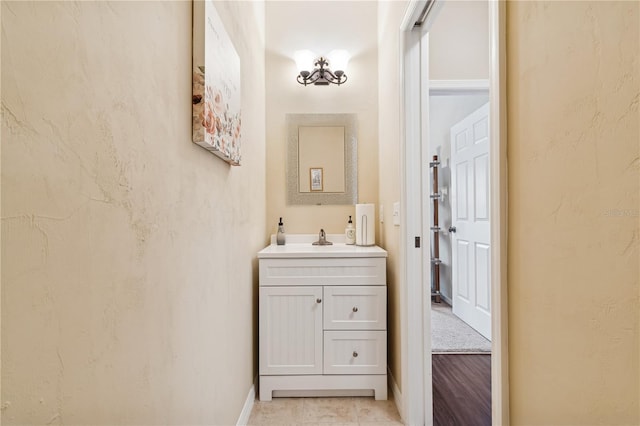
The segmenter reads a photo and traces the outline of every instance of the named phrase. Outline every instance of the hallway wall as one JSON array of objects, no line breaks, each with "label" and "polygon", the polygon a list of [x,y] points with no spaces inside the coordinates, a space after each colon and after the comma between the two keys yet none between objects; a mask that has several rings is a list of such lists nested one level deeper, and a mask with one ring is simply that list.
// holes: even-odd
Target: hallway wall
[{"label": "hallway wall", "polygon": [[[378,92],[379,106],[379,116],[384,118],[378,122],[379,141],[379,156],[381,164],[379,168],[379,203],[384,207],[385,221],[380,225],[379,242],[388,251],[387,267],[388,289],[388,364],[399,391],[403,392],[402,373],[402,348],[401,321],[403,306],[404,281],[401,260],[401,242],[400,227],[393,224],[393,203],[401,201],[400,166],[400,140],[401,136],[400,125],[400,65],[401,61],[400,42],[400,27],[408,2],[404,1],[384,1],[379,3],[378,15],[379,71],[384,77],[379,80]],[[402,401],[397,401],[402,412]]]},{"label": "hallway wall", "polygon": [[488,1],[482,0],[455,0],[442,3],[437,12],[437,17],[429,31],[429,78],[433,80],[453,80],[486,79],[489,75],[489,38],[488,15]]},{"label": "hallway wall", "polygon": [[638,102],[640,95],[640,2],[566,2],[544,1],[507,3],[508,156],[508,269],[510,398],[511,424],[640,424],[639,314],[640,234],[640,138]]},{"label": "hallway wall", "polygon": [[235,424],[256,374],[255,342],[257,267],[255,255],[265,241],[265,174],[264,3],[257,2],[221,2],[216,6],[241,59],[243,162],[234,168],[191,142],[191,2],[5,2],[2,6],[2,276],[2,424]]}]

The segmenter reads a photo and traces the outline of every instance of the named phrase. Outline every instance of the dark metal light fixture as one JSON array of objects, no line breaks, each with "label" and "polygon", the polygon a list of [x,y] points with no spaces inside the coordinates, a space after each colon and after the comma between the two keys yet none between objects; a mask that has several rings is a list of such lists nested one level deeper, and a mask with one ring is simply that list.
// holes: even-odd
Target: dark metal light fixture
[{"label": "dark metal light fixture", "polygon": [[[347,81],[347,77],[345,72],[349,57],[347,52],[343,50],[334,50],[328,56],[334,66],[335,71],[330,71],[328,59],[322,56],[313,61],[314,54],[307,50],[296,52],[295,57],[299,73],[296,80],[301,84],[306,86],[310,84],[326,86],[330,84],[340,85]],[[313,62],[314,69],[310,70],[310,66]]]}]

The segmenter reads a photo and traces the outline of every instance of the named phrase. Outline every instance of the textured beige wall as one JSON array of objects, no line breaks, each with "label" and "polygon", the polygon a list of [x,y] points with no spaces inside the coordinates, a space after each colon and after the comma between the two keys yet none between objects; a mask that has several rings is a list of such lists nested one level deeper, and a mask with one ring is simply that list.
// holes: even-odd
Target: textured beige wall
[{"label": "textured beige wall", "polygon": [[379,171],[379,202],[384,208],[385,222],[379,226],[379,244],[388,251],[387,265],[388,289],[388,339],[389,343],[388,362],[391,372],[400,390],[402,390],[401,341],[401,300],[404,289],[401,278],[400,247],[400,227],[393,225],[392,215],[394,202],[400,201],[400,79],[400,26],[408,1],[384,1],[379,3],[378,23],[379,60],[378,65],[381,78],[379,82],[379,116],[384,118],[378,122],[379,141],[379,154],[381,165]]},{"label": "textured beige wall", "polygon": [[546,2],[509,2],[507,12],[509,242],[508,247],[510,404],[512,424],[639,424],[639,244],[640,140],[638,104],[640,92],[639,2]]},{"label": "textured beige wall", "polygon": [[[351,205],[334,205],[314,206],[286,205],[286,160],[287,132],[284,114],[291,113],[357,113],[358,159],[358,202],[378,203],[378,103],[377,88],[378,84],[377,25],[377,5],[375,1],[304,1],[300,2],[270,1],[266,4],[266,48],[267,186],[267,234],[276,233],[278,217],[283,217],[286,233],[318,233],[321,227],[328,233],[344,233],[349,215],[355,216],[355,207]],[[347,73],[349,80],[342,86],[302,86],[295,81],[297,72],[292,53],[301,49],[307,49],[325,55],[334,49],[346,49],[351,55]]]},{"label": "textured beige wall", "polygon": [[265,243],[265,175],[264,46],[264,4],[247,2],[220,4],[219,11],[242,61],[243,166],[233,168],[191,142],[191,2],[8,2],[2,1],[2,420],[4,424],[235,424],[255,375],[256,251]]}]

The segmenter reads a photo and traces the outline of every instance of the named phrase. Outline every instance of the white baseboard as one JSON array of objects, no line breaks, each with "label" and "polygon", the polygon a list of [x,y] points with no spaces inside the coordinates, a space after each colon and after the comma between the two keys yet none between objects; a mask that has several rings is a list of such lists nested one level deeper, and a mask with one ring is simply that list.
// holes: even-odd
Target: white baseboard
[{"label": "white baseboard", "polygon": [[405,418],[404,411],[404,404],[402,395],[392,374],[390,369],[388,367],[388,376],[389,382],[396,406],[399,413],[403,422]]},{"label": "white baseboard", "polygon": [[450,298],[442,294],[440,295],[442,299],[443,300],[448,304],[451,306],[452,306],[452,302]]},{"label": "white baseboard", "polygon": [[242,410],[237,421],[236,426],[244,426],[248,424],[253,406],[255,401],[256,391],[257,375],[254,382],[250,388]]}]

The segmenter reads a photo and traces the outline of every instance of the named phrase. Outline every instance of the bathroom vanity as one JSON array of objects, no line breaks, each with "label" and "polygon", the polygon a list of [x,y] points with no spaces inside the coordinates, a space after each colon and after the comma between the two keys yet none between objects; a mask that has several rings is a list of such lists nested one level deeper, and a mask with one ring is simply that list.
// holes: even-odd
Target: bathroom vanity
[{"label": "bathroom vanity", "polygon": [[335,244],[327,246],[311,245],[318,235],[287,235],[287,244],[283,246],[272,244],[259,252],[259,350],[260,400],[269,401],[274,396],[315,396],[374,395],[376,399],[387,399],[386,262],[387,252],[378,246],[364,247],[344,244],[344,235],[330,235],[326,238]]}]

